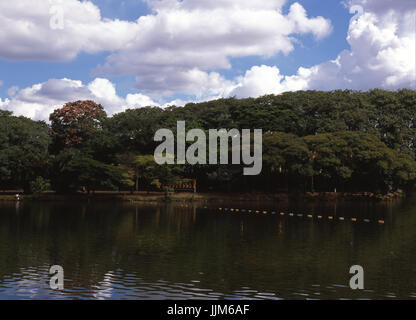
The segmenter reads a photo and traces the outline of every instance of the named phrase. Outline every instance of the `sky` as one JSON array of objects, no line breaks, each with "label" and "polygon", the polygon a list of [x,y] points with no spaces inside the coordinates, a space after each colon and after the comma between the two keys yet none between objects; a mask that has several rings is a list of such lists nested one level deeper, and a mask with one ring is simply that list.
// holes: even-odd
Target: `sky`
[{"label": "sky", "polygon": [[333,90],[340,89],[367,90],[375,88],[394,90],[405,88],[416,89],[416,0],[410,0],[185,0],[18,0],[0,2],[0,108],[37,120],[48,120],[50,112],[70,101],[90,99],[102,104],[110,116],[133,107],[181,105],[188,103],[230,97],[245,98],[301,90]]}]

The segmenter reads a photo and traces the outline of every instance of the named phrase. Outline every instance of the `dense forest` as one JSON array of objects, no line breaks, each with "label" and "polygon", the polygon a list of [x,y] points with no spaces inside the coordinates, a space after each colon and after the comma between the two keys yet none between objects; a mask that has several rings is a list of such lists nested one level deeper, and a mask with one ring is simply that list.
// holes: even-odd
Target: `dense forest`
[{"label": "dense forest", "polygon": [[[414,186],[416,175],[416,91],[406,89],[394,92],[375,89],[367,92],[345,91],[322,92],[318,91],[302,91],[244,99],[230,98],[163,109],[155,107],[133,108],[108,118],[102,106],[90,101],[80,101],[68,103],[50,115],[50,124],[15,116],[9,111],[0,111],[0,190],[24,189],[28,193],[39,193],[50,188],[60,193],[100,190],[156,190],[156,186],[166,186],[184,178],[198,179],[198,191],[245,192],[296,192],[319,191],[366,191],[385,193],[399,189],[409,190]],[[194,128],[207,129],[263,129],[263,170],[259,176],[243,176],[241,165],[158,165],[154,162],[153,153],[158,143],[152,140],[157,129],[167,128],[175,132],[177,123],[180,119],[186,121],[187,130]]]}]

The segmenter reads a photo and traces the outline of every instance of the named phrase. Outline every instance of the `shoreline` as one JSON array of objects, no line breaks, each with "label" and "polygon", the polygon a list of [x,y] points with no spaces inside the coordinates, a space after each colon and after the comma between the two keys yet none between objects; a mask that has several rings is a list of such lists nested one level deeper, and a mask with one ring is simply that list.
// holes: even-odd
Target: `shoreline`
[{"label": "shoreline", "polygon": [[[132,194],[127,192],[96,192],[92,194],[73,194],[61,195],[50,192],[40,195],[25,195],[20,193],[20,201],[76,201],[80,202],[91,201],[151,202],[196,202],[227,201],[256,202],[256,201],[267,202],[274,202],[287,201],[291,199],[297,199],[309,201],[329,201],[329,202],[341,200],[346,201],[366,201],[387,202],[405,198],[406,194],[402,191],[398,191],[386,194],[377,194],[369,192],[352,193],[332,192],[313,192],[295,194],[291,193],[276,193],[272,194],[266,193],[191,193],[183,192],[173,193],[169,195],[159,192],[136,192]],[[15,194],[0,194],[0,201],[17,201]]]}]

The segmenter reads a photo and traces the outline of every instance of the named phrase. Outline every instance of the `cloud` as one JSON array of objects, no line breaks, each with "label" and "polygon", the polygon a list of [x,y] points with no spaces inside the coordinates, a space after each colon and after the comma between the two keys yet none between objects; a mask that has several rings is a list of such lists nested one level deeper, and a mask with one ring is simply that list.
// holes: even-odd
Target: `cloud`
[{"label": "cloud", "polygon": [[330,33],[332,29],[330,25],[323,17],[312,18],[308,18],[306,10],[298,3],[294,3],[290,8],[290,11],[288,15],[289,20],[295,24],[295,29],[298,33],[305,34],[310,33],[314,35],[317,39],[321,39],[325,37]]},{"label": "cloud", "polygon": [[246,72],[244,76],[237,78],[237,84],[235,89],[230,93],[240,98],[245,97],[256,97],[267,94],[279,94],[283,92],[302,90],[307,88],[307,82],[303,79],[308,76],[309,72],[303,68],[299,70],[300,75],[298,76],[286,77],[280,74],[280,70],[275,66],[269,66],[264,65],[260,66],[255,66]]},{"label": "cloud", "polygon": [[387,0],[349,0],[346,4],[347,7],[351,7],[355,5],[361,5],[365,11],[370,11],[377,14],[383,14],[391,12],[402,14],[410,13],[415,10],[415,2],[412,0],[393,0],[395,1]]},{"label": "cloud", "polygon": [[[214,94],[224,96],[228,95],[233,86],[233,82],[229,81],[216,72],[205,72],[195,68],[190,70],[168,72],[160,74],[158,73],[150,74],[145,77],[136,77],[137,87],[153,96],[170,96],[175,93],[180,92],[195,96],[198,99],[205,96]],[[165,85],[170,84],[169,87]]]},{"label": "cloud", "polygon": [[[293,48],[291,36],[295,34],[313,33],[318,39],[327,35],[331,32],[331,23],[322,17],[308,18],[305,11],[300,4],[296,3],[291,6],[289,14],[285,16],[280,12],[285,0],[238,1],[222,0],[214,2],[210,0],[151,0],[147,1],[155,12],[139,18],[135,21],[105,19],[101,17],[100,9],[90,1],[68,0],[63,1],[53,0],[19,0],[19,2],[0,2],[0,42],[8,44],[0,47],[0,57],[12,60],[71,60],[80,52],[93,53],[107,51],[113,51],[123,57],[123,53],[138,53],[138,57],[130,61],[134,67],[143,56],[152,62],[152,54],[163,55],[170,53],[168,59],[175,58],[174,54],[178,52],[185,54],[182,60],[176,55],[176,61],[168,65],[186,65],[192,69],[196,67],[229,67],[228,57],[254,55],[270,55],[280,52],[289,53]],[[122,61],[113,72],[124,72],[128,71]],[[197,46],[198,54],[194,53]],[[206,65],[203,63],[207,57]]]},{"label": "cloud", "polygon": [[[376,7],[385,11],[376,13],[364,10],[364,14],[350,24],[347,39],[351,49],[341,52],[336,59],[311,68],[311,73],[308,78],[308,87],[314,89],[330,89],[345,88],[361,90],[374,88],[393,89],[414,87],[416,79],[415,66],[415,33],[414,16],[416,12],[416,8],[412,6],[413,11],[401,12],[391,8],[387,11],[387,6]],[[403,7],[408,1],[402,1]],[[368,3],[372,9],[372,2]]]},{"label": "cloud", "polygon": [[158,104],[151,99],[149,97],[142,94],[128,94],[126,97],[126,105],[130,108],[139,108],[145,106],[157,106]]},{"label": "cloud", "polygon": [[97,78],[85,86],[81,81],[65,79],[51,79],[45,82],[33,85],[33,86],[16,91],[14,95],[9,99],[3,101],[0,97],[0,109],[4,109],[13,111],[15,115],[22,115],[37,120],[48,120],[49,116],[56,108],[61,108],[66,102],[81,100],[93,100],[103,105],[109,115],[121,112],[128,108],[135,108],[156,105],[158,104],[150,99],[150,98],[140,94],[129,94],[124,98],[118,96],[114,85],[107,79]]},{"label": "cloud", "polygon": [[[281,13],[285,0],[217,0],[146,0],[153,11],[133,22],[103,19],[98,8],[88,1],[67,0],[63,2],[65,6],[65,28],[61,30],[52,30],[49,25],[49,2],[41,0],[35,6],[32,1],[22,0],[26,6],[24,10],[17,10],[13,2],[0,3],[0,23],[7,27],[0,29],[0,41],[11,45],[0,47],[0,57],[9,59],[64,60],[71,59],[81,51],[90,52],[111,51],[104,64],[95,70],[96,74],[113,75],[135,75],[138,93],[130,93],[123,97],[119,96],[114,85],[102,75],[88,84],[68,79],[52,79],[25,89],[9,88],[9,99],[0,100],[0,107],[36,119],[47,119],[51,111],[69,101],[84,99],[92,99],[104,105],[110,115],[122,111],[128,107],[183,105],[192,101],[201,101],[230,96],[249,97],[308,89],[330,90],[335,89],[351,89],[364,90],[377,87],[387,89],[410,88],[415,86],[415,33],[414,16],[416,12],[413,1],[399,0],[393,2],[385,0],[363,0],[349,1],[347,5],[362,5],[364,14],[350,24],[347,37],[350,48],[339,53],[336,59],[319,64],[309,68],[300,67],[295,75],[282,75],[278,66],[251,66],[241,77],[226,79],[218,70],[231,68],[232,58],[255,56],[271,57],[279,53],[288,54],[294,49],[295,37],[300,34],[310,34],[320,40],[331,32],[331,23],[322,17],[310,18],[303,7],[297,3],[291,5],[287,14]],[[186,98],[167,102],[170,97],[182,92]]]},{"label": "cloud", "polygon": [[218,8],[218,7],[230,9],[240,9],[240,8],[274,10],[280,10],[283,5],[285,4],[286,0],[259,0],[255,1],[249,0],[241,0],[237,1],[233,0],[218,0],[214,1],[204,0],[186,0],[182,2],[179,2],[175,0],[144,0],[153,10],[157,12],[163,10],[169,9],[182,8],[190,10],[199,9],[210,10]]},{"label": "cloud", "polygon": [[[68,0],[62,1],[50,0],[19,0],[18,2],[0,1],[0,43],[5,44],[0,47],[0,58],[11,60],[30,60],[63,61],[74,59],[79,52],[94,53],[109,50],[116,50],[127,45],[132,41],[137,33],[137,24],[126,21],[103,19],[97,6],[88,1]],[[57,20],[62,21],[56,24]]]},{"label": "cloud", "polygon": [[122,75],[136,75],[138,89],[151,97],[169,96],[175,93],[182,93],[199,97],[209,94],[221,92],[225,95],[229,90],[229,83],[219,75],[218,70],[231,68],[230,58],[254,56],[270,57],[279,53],[288,54],[293,50],[296,35],[311,34],[318,40],[330,34],[332,29],[330,21],[321,17],[309,18],[305,9],[297,2],[290,6],[288,14],[281,13],[286,0],[217,0],[145,0],[152,9],[151,14],[139,17],[136,21],[128,21],[102,18],[99,8],[90,1],[68,0],[20,0],[19,2],[1,1],[0,6],[0,43],[7,44],[0,47],[0,58],[11,60],[25,60],[66,61],[74,59],[81,52],[91,53],[110,52],[105,64],[96,68],[95,76]]},{"label": "cloud", "polygon": [[351,23],[346,37],[351,49],[342,51],[335,60],[325,62],[310,68],[299,68],[298,73],[292,76],[282,76],[277,66],[255,66],[246,72],[245,76],[239,78],[237,88],[231,92],[239,97],[255,97],[266,94],[309,89],[325,90],[348,89],[365,90],[375,88],[389,89],[416,88],[416,84],[415,19],[416,9],[413,2],[405,0],[395,1],[393,7],[391,1],[381,0],[363,0],[349,3],[352,5],[363,4],[363,14]]},{"label": "cloud", "polygon": [[[306,85],[304,79],[308,74],[308,69],[302,69],[298,75],[289,77],[281,75],[278,67],[261,65],[254,67],[247,71],[245,75],[228,81],[216,74],[211,79],[207,74],[197,71],[193,74],[195,86],[201,85],[200,91],[201,96],[191,99],[176,99],[168,102],[161,100],[155,101],[150,97],[141,93],[128,93],[125,98],[118,95],[114,84],[106,78],[97,78],[87,84],[83,84],[82,81],[67,79],[51,79],[45,82],[36,84],[30,87],[21,89],[13,87],[9,89],[10,99],[0,100],[0,109],[12,111],[16,115],[22,115],[37,120],[43,120],[48,121],[49,115],[56,109],[61,107],[67,102],[79,100],[92,100],[103,105],[107,113],[111,115],[121,112],[129,108],[138,108],[148,106],[160,106],[164,108],[171,106],[182,106],[190,102],[201,102],[235,95],[239,97],[257,96],[265,94],[277,94],[287,91],[305,89]],[[209,89],[207,85],[213,85]]]},{"label": "cloud", "polygon": [[138,88],[150,96],[169,95],[171,92],[200,95],[200,91],[218,91],[218,85],[223,83],[228,87],[226,82],[216,71],[231,68],[230,59],[251,56],[271,57],[279,53],[288,54],[293,50],[296,35],[311,34],[320,39],[330,34],[332,29],[330,21],[321,17],[309,18],[303,7],[297,3],[292,4],[287,15],[283,14],[281,10],[285,0],[240,1],[182,0],[148,0],[154,11],[152,14],[140,17],[136,22],[141,34],[126,47],[116,51],[108,57],[106,63],[95,70],[96,74],[113,75],[135,74]]}]

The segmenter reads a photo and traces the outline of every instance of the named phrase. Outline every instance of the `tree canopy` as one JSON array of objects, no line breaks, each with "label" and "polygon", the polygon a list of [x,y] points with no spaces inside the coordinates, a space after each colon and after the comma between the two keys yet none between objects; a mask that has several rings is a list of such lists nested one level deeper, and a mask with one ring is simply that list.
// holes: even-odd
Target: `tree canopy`
[{"label": "tree canopy", "polygon": [[[416,176],[416,91],[406,89],[394,91],[376,89],[367,92],[339,90],[329,92],[315,91],[301,91],[244,99],[229,98],[199,103],[190,103],[183,107],[172,106],[167,108],[149,107],[127,110],[108,118],[103,107],[92,101],[82,101],[70,102],[50,114],[50,124],[14,116],[8,111],[0,111],[0,189],[22,188],[30,192],[31,186],[45,185],[42,181],[50,180],[53,189],[62,192],[76,191],[85,188],[89,190],[140,190],[152,188],[153,184],[168,184],[180,177],[197,179],[199,190],[258,191],[329,191],[333,190],[387,192],[401,188],[408,189],[413,187]],[[204,165],[160,166],[151,161],[157,144],[152,140],[157,129],[166,128],[176,132],[177,121],[186,121],[187,130],[198,128],[205,130],[214,129],[263,129],[263,172],[260,176],[248,177],[242,175],[242,167],[238,165]]]}]

